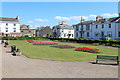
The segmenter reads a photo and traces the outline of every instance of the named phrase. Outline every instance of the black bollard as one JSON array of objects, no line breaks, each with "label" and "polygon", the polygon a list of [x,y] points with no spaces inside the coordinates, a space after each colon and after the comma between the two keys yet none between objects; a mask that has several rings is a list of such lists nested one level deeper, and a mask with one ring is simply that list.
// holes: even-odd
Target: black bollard
[{"label": "black bollard", "polygon": [[4,48],[5,47],[7,47],[8,43],[6,40]]},{"label": "black bollard", "polygon": [[2,40],[1,43],[2,45],[4,42],[4,40]]}]

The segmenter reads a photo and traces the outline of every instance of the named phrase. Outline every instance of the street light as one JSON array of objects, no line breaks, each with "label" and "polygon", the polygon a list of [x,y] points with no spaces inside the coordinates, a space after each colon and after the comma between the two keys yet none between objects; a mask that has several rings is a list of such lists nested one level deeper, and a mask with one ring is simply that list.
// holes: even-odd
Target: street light
[{"label": "street light", "polygon": [[81,16],[81,29],[80,34],[81,32],[81,38],[83,38],[83,32],[84,34],[83,28],[82,20],[83,21],[82,17]]}]

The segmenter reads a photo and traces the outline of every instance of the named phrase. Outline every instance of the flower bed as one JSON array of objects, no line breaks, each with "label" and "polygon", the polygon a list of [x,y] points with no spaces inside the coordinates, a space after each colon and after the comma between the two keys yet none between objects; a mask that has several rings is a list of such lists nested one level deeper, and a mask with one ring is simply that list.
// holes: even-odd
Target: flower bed
[{"label": "flower bed", "polygon": [[34,41],[32,40],[26,40],[31,43]]},{"label": "flower bed", "polygon": [[74,46],[68,45],[52,45],[51,47],[63,48],[76,48]]},{"label": "flower bed", "polygon": [[47,41],[33,41],[33,44],[36,45],[54,45],[58,43],[59,42]]},{"label": "flower bed", "polygon": [[81,51],[86,52],[97,53],[101,50],[92,48],[84,47],[78,47],[74,49],[77,51]]},{"label": "flower bed", "polygon": [[34,44],[35,45],[54,45],[58,43],[59,42],[47,41],[40,41],[30,40],[26,40],[29,42]]}]

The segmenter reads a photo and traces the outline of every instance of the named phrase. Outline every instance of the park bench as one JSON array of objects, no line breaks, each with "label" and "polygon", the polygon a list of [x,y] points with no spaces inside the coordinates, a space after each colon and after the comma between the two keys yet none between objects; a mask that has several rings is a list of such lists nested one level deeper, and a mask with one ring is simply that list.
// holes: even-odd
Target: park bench
[{"label": "park bench", "polygon": [[110,62],[114,61],[117,62],[118,66],[119,65],[119,61],[118,56],[109,56],[101,55],[97,55],[96,63],[98,63],[98,61],[112,61]]}]

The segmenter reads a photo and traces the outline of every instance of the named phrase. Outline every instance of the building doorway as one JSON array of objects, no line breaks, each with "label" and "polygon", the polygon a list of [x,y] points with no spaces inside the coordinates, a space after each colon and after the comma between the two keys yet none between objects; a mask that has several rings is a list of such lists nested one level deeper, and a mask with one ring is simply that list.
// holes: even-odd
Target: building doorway
[{"label": "building doorway", "polygon": [[8,35],[10,34],[5,34],[6,37],[10,36]]}]

